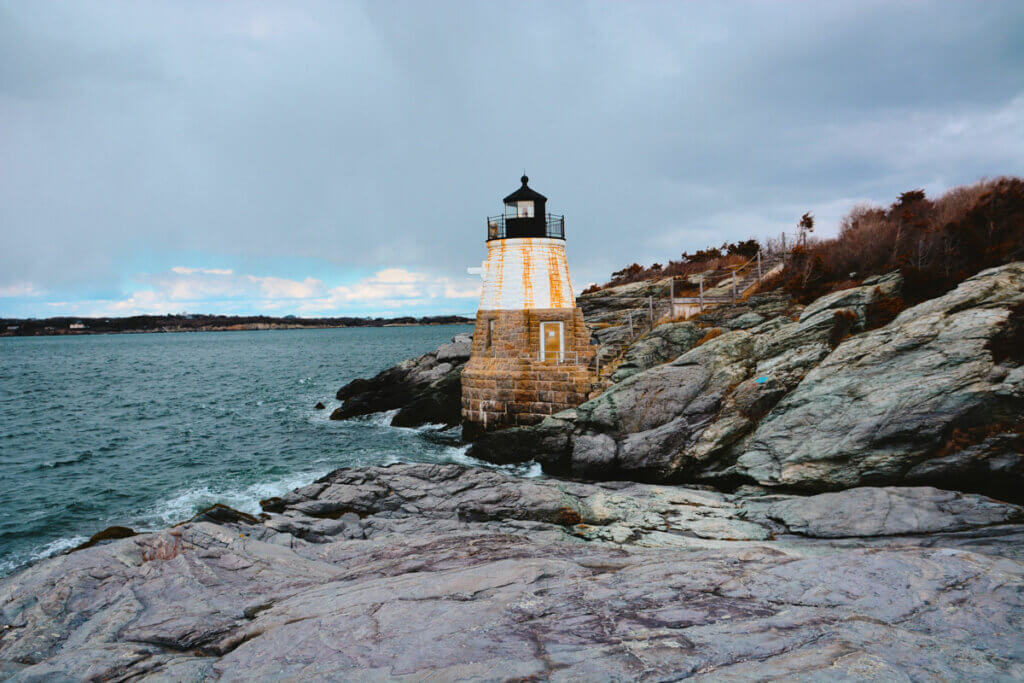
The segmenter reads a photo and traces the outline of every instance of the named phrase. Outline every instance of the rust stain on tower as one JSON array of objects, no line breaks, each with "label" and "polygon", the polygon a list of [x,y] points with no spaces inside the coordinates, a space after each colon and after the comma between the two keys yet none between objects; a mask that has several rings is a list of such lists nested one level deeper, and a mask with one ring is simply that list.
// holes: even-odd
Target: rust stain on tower
[{"label": "rust stain on tower", "polygon": [[540,422],[544,417],[585,401],[593,381],[590,365],[595,353],[581,311],[575,306],[565,251],[564,216],[546,213],[546,198],[528,187],[528,178],[523,175],[521,187],[504,199],[505,213],[488,218],[488,256],[479,271],[484,280],[476,323],[472,354],[462,374],[462,412],[464,437],[471,439],[485,431]]},{"label": "rust stain on tower", "polygon": [[549,286],[552,300],[561,301],[564,296],[562,285],[563,278],[568,280],[568,271],[564,269],[553,251],[549,251],[547,255],[547,270]]}]

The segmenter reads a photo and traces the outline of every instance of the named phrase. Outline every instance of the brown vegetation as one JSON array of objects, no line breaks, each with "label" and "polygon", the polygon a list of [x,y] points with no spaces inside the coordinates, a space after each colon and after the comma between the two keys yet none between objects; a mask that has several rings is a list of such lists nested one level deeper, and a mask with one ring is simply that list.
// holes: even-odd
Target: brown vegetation
[{"label": "brown vegetation", "polygon": [[993,437],[1004,435],[1019,440],[1024,439],[1024,418],[1013,421],[987,421],[973,425],[956,427],[952,430],[943,443],[932,454],[929,458],[942,458],[978,445]]},{"label": "brown vegetation", "polygon": [[874,288],[875,297],[873,301],[868,307],[866,313],[867,320],[866,329],[870,330],[885,326],[897,317],[900,312],[906,308],[906,304],[902,297],[896,296],[883,296],[880,286]]},{"label": "brown vegetation", "polygon": [[675,276],[687,276],[711,270],[718,270],[741,265],[756,255],[761,246],[755,238],[734,243],[725,243],[721,246],[698,250],[694,254],[682,253],[678,261],[670,260],[666,266],[658,262],[646,267],[636,263],[613,273],[610,281],[602,285],[594,284],[584,290],[583,294],[593,293],[604,289],[629,283]]},{"label": "brown vegetation", "polygon": [[695,347],[700,346],[707,342],[720,336],[724,333],[724,329],[717,327],[708,330],[702,338],[696,343]]},{"label": "brown vegetation", "polygon": [[850,331],[857,322],[857,316],[855,312],[849,309],[839,309],[834,312],[833,317],[835,321],[830,336],[830,344],[832,348],[836,347],[844,340],[850,336]]},{"label": "brown vegetation", "polygon": [[[827,293],[857,286],[866,278],[899,270],[905,281],[903,297],[877,299],[868,312],[868,329],[885,325],[906,307],[940,295],[981,270],[1024,258],[1024,180],[1016,177],[1003,177],[951,189],[933,201],[920,189],[903,192],[889,208],[864,205],[855,206],[841,222],[839,235],[831,239],[815,239],[810,236],[814,229],[814,216],[805,212],[798,224],[799,237],[783,269],[762,281],[755,291],[763,292],[782,288],[800,303],[808,303]],[[614,273],[606,284],[589,286],[582,294],[588,294],[619,285],[668,277],[684,277],[743,265],[762,247],[766,253],[779,253],[779,245],[770,240],[764,245],[752,239],[682,254],[680,259],[645,267],[635,263]],[[677,281],[676,296],[697,296],[680,288]]]},{"label": "brown vegetation", "polygon": [[843,221],[837,238],[817,241],[805,240],[795,247],[785,268],[772,282],[805,303],[873,275],[899,270],[905,278],[905,304],[910,305],[941,294],[980,270],[1024,258],[1024,179],[1005,177],[952,189],[933,201],[921,190],[905,191],[888,209],[857,205]]},{"label": "brown vegetation", "polygon": [[1010,362],[1016,365],[1024,365],[1024,303],[1018,303],[1012,308],[1007,321],[998,334],[988,342],[987,348],[992,354],[994,360],[999,363]]}]

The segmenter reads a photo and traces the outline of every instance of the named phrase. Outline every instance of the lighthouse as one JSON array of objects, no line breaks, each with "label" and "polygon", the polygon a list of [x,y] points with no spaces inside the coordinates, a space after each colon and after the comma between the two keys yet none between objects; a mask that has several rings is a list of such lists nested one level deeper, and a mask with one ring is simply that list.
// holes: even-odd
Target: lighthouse
[{"label": "lighthouse", "polygon": [[590,365],[595,353],[582,314],[575,304],[566,255],[564,216],[547,213],[547,198],[529,187],[527,175],[521,178],[521,187],[504,198],[504,213],[487,218],[487,258],[480,268],[469,268],[470,274],[479,274],[483,281],[470,359],[462,372],[462,403],[463,435],[470,440],[489,430],[537,423],[546,416],[585,402],[593,380]]}]

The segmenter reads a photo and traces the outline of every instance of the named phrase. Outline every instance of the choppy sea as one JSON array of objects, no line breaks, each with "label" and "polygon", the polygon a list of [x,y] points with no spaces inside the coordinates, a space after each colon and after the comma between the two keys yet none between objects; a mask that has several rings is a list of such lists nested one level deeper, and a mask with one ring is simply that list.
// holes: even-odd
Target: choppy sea
[{"label": "choppy sea", "polygon": [[[398,361],[427,352],[470,326],[412,327],[110,335],[0,339],[0,575],[79,544],[100,529],[117,524],[140,530],[158,528],[187,519],[199,510],[219,502],[250,513],[259,512],[258,501],[309,483],[337,467],[400,462],[459,462],[484,466],[467,458],[457,430],[433,426],[413,430],[390,427],[390,413],[345,421],[329,421],[338,387],[356,377],[369,377]],[[539,473],[536,467],[516,470],[527,477]],[[327,410],[314,410],[317,401],[325,402]]]}]

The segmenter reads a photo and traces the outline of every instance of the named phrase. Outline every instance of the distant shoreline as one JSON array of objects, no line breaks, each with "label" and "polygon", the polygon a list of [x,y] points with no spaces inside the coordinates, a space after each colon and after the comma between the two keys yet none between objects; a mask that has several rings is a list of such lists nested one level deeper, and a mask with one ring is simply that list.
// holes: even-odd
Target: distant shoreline
[{"label": "distant shoreline", "polygon": [[306,329],[331,329],[377,327],[404,327],[473,324],[473,319],[460,316],[437,316],[418,318],[367,319],[361,318],[310,319],[306,320],[274,318],[259,316],[140,316],[128,318],[111,318],[99,319],[67,318],[38,320],[0,319],[0,338],[48,336],[73,336],[107,334],[132,334]]}]

